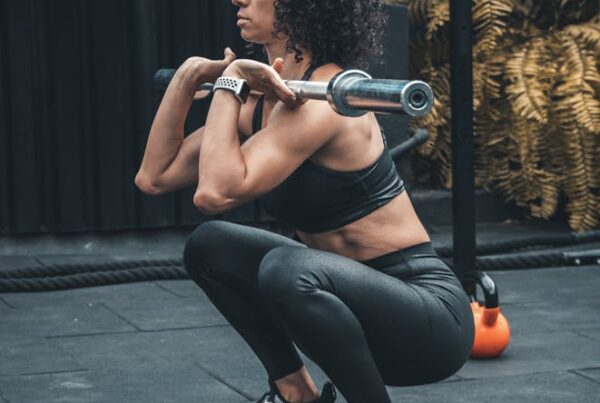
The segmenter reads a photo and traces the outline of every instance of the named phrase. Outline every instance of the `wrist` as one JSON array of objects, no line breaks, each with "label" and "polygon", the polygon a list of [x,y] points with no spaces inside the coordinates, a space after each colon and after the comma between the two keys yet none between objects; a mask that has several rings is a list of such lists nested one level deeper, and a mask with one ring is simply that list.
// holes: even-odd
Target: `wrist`
[{"label": "wrist", "polygon": [[224,90],[232,92],[236,97],[241,104],[245,103],[250,92],[250,88],[247,84],[245,80],[240,78],[228,76],[221,76],[216,80],[213,88],[213,92],[220,90]]},{"label": "wrist", "polygon": [[203,83],[207,82],[203,74],[196,70],[190,69],[181,69],[176,72],[172,79],[174,86],[184,92],[188,95],[193,98],[196,92],[199,85]]},{"label": "wrist", "polygon": [[222,72],[221,76],[236,78],[242,79],[244,78],[235,62],[236,61],[234,61],[226,67],[224,71]]}]

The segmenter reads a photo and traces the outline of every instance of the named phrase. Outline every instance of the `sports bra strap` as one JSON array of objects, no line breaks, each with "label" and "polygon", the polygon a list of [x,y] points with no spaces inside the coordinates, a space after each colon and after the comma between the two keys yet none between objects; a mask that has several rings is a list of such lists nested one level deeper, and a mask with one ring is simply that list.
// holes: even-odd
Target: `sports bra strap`
[{"label": "sports bra strap", "polygon": [[318,66],[315,64],[311,63],[301,79],[299,80],[304,81],[305,81],[309,80],[312,75],[314,71]]},{"label": "sports bra strap", "polygon": [[262,115],[263,109],[264,95],[261,95],[258,99],[255,108],[253,112],[252,125],[252,134],[253,134],[259,131],[262,125]]}]

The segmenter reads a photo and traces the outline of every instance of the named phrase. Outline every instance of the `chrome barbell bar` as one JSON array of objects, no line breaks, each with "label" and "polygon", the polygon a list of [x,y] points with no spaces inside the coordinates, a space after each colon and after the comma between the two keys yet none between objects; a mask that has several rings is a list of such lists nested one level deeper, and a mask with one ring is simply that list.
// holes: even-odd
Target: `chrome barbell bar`
[{"label": "chrome barbell bar", "polygon": [[[295,93],[298,98],[320,100],[326,100],[337,113],[345,116],[358,117],[370,111],[377,113],[401,114],[413,117],[420,117],[428,113],[432,109],[434,96],[431,87],[425,82],[418,80],[373,79],[368,73],[355,69],[343,71],[337,74],[328,82],[289,80],[285,80],[286,85]],[[165,90],[176,71],[173,69],[161,69],[155,74],[154,79],[156,86]],[[212,92],[213,84],[205,83],[198,86],[198,91],[204,92],[203,97]]]}]

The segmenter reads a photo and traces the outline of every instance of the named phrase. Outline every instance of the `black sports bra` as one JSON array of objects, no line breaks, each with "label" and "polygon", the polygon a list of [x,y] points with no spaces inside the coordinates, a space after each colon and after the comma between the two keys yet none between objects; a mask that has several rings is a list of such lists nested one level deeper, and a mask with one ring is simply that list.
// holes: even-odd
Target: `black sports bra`
[{"label": "black sports bra", "polygon": [[[267,212],[276,218],[304,232],[311,233],[320,233],[338,228],[357,220],[389,202],[404,190],[404,184],[397,171],[388,149],[385,136],[381,129],[384,143],[384,150],[378,159],[368,167],[354,171],[337,171],[315,163],[309,159],[305,160],[286,180],[259,199]],[[263,95],[257,102],[253,115],[253,134],[262,128]],[[316,66],[311,64],[301,80],[309,80]]]}]

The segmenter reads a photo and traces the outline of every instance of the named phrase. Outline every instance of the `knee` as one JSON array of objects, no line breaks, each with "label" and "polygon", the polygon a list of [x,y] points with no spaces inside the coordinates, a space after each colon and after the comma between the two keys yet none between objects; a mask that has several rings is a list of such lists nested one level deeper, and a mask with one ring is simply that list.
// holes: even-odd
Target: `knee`
[{"label": "knee", "polygon": [[218,220],[207,221],[197,226],[191,234],[187,238],[184,246],[183,255],[183,259],[184,267],[193,278],[195,273],[204,271],[207,263],[209,259],[210,251],[215,248],[219,238],[218,234],[222,232],[227,222]]},{"label": "knee", "polygon": [[305,292],[312,288],[313,283],[310,279],[310,273],[304,264],[306,248],[301,246],[279,246],[266,253],[260,263],[257,280],[260,293],[264,297],[270,300],[279,302],[288,301]]}]

